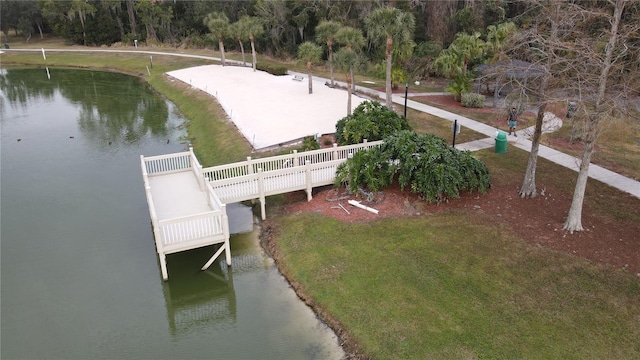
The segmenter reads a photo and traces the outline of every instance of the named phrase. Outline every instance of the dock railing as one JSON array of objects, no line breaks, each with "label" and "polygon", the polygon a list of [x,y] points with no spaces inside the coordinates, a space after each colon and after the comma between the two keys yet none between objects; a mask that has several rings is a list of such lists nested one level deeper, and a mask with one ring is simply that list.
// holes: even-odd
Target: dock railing
[{"label": "dock railing", "polygon": [[295,150],[290,154],[282,155],[255,160],[248,157],[247,161],[206,168],[202,170],[205,177],[222,202],[230,203],[256,199],[260,199],[262,220],[266,218],[264,197],[299,190],[306,190],[308,200],[311,200],[312,188],[320,186],[329,185],[333,183],[338,166],[345,161],[355,152],[382,145],[383,141],[365,142],[359,144],[340,146],[335,145],[331,148],[309,151],[298,154]]},{"label": "dock railing", "polygon": [[253,159],[249,157],[244,161],[222,165],[204,168],[202,171],[205,178],[209,181],[215,181],[248,175],[257,173],[260,168],[264,172],[268,172],[282,169],[305,165],[308,160],[312,164],[338,160],[346,161],[350,153],[352,154],[360,150],[380,146],[384,141],[377,141],[369,142],[365,140],[363,143],[350,145],[340,146],[336,144],[330,148],[307,151],[299,153],[295,150],[290,154],[274,156],[262,159]]}]

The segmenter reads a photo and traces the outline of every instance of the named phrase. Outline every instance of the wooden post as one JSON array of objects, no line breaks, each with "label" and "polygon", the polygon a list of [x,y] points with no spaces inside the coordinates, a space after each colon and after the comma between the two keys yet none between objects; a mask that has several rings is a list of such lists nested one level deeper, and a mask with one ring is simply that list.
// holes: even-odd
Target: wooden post
[{"label": "wooden post", "polygon": [[229,223],[226,208],[226,204],[222,204],[222,208],[223,212],[222,220],[223,232],[225,240],[224,247],[225,245],[226,258],[226,262],[228,267],[231,267],[231,259],[230,238]]},{"label": "wooden post", "polygon": [[166,255],[163,253],[158,252],[160,253],[158,253],[161,269],[162,277],[164,281],[167,281],[168,280],[168,276],[166,260]]},{"label": "wooden post", "polygon": [[258,186],[259,198],[261,206],[261,216],[262,220],[266,220],[266,207],[265,200],[266,202],[264,187],[264,180],[263,175],[262,168],[258,168]]},{"label": "wooden post", "polygon": [[310,167],[311,163],[308,159],[305,162],[305,168],[306,184],[307,200],[310,201],[312,200],[312,184],[311,171]]},{"label": "wooden post", "polygon": [[247,174],[252,174],[254,173],[252,163],[252,159],[251,157],[247,157]]},{"label": "wooden post", "polygon": [[295,167],[299,166],[299,158],[297,152],[298,151],[294,149],[293,152],[294,160],[293,164]]},{"label": "wooden post", "polygon": [[332,160],[336,160],[338,159],[338,155],[337,148],[338,147],[337,143],[333,143],[333,149],[332,156]]},{"label": "wooden post", "polygon": [[198,179],[197,180],[199,184],[200,188],[201,191],[205,191],[206,187],[205,186],[205,179],[203,173],[203,168],[202,166],[197,159],[193,151],[193,147],[189,147],[190,154],[191,158],[191,164],[194,169],[194,173],[198,175]]}]

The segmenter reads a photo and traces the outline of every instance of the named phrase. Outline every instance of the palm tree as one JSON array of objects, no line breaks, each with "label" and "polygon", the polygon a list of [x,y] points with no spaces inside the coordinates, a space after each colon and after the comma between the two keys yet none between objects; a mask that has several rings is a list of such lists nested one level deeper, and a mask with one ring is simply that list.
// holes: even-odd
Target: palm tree
[{"label": "palm tree", "polygon": [[223,40],[225,36],[228,33],[229,23],[228,17],[223,13],[219,12],[211,12],[204,18],[203,23],[206,27],[207,26],[212,35],[216,37],[218,41],[221,55],[221,61],[223,66],[226,65]]},{"label": "palm tree", "polygon": [[357,66],[359,62],[358,54],[352,49],[348,47],[343,47],[334,54],[333,61],[334,65],[339,69],[346,71],[347,92],[348,96],[347,109],[347,115],[351,115],[351,98],[352,92],[350,91],[353,81],[352,75],[353,71],[353,68]]},{"label": "palm tree", "polygon": [[467,76],[469,63],[480,58],[484,55],[486,44],[481,38],[481,34],[477,32],[471,35],[464,33],[459,33],[450,47],[461,63],[463,74]]},{"label": "palm tree", "polygon": [[[364,47],[365,43],[365,39],[363,35],[361,30],[350,27],[342,27],[336,34],[335,39],[337,43],[342,44],[346,48],[358,52]],[[353,72],[354,65],[345,69],[350,72],[350,78],[352,81],[351,87],[346,88],[352,92],[355,92],[355,80]]]},{"label": "palm tree", "polygon": [[323,21],[315,28],[316,34],[316,41],[322,44],[326,43],[328,50],[328,61],[330,69],[330,83],[332,88],[334,85],[334,71],[332,61],[333,50],[332,48],[334,39],[337,33],[341,28],[342,25],[340,23],[333,21]]},{"label": "palm tree", "polygon": [[308,78],[309,94],[312,94],[312,66],[314,62],[319,62],[321,58],[323,49],[321,47],[309,41],[308,41],[301,44],[298,49],[298,59],[305,62],[307,67],[308,73]]},{"label": "palm tree", "polygon": [[518,30],[515,24],[511,22],[506,22],[495,25],[491,25],[487,27],[486,43],[486,47],[493,55],[494,60],[498,61],[504,59],[504,47],[508,37],[515,33]]},{"label": "palm tree", "polygon": [[255,49],[255,38],[262,35],[264,31],[263,25],[259,18],[245,15],[246,16],[241,17],[238,22],[240,22],[244,24],[243,28],[245,29],[248,35],[251,44],[252,54],[253,70],[256,70],[257,59]]},{"label": "palm tree", "polygon": [[386,72],[386,106],[392,110],[392,95],[391,80],[392,58],[394,46],[397,46],[405,42],[411,41],[415,27],[415,19],[413,14],[405,12],[395,8],[380,8],[375,10],[365,18],[365,26],[370,37],[374,41],[385,42]]},{"label": "palm tree", "polygon": [[461,93],[469,91],[471,79],[468,73],[469,64],[480,59],[484,56],[487,45],[480,37],[480,33],[471,34],[459,33],[447,49],[443,50],[439,56],[435,59],[434,64],[441,74],[448,77],[451,81],[446,91],[452,92],[457,101]]},{"label": "palm tree", "polygon": [[244,49],[243,42],[244,40],[248,39],[248,33],[246,29],[246,22],[237,21],[229,26],[229,34],[234,40],[238,41],[241,50],[242,58],[243,65],[246,66],[246,62]]}]

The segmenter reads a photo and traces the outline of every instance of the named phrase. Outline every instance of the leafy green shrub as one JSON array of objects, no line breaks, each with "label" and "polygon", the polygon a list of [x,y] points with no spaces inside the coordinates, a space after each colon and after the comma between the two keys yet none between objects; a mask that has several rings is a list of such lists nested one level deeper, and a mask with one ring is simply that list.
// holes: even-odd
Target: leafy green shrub
[{"label": "leafy green shrub", "polygon": [[304,138],[301,146],[300,151],[306,151],[315,150],[320,148],[320,145],[316,139],[312,136],[308,136]]},{"label": "leafy green shrub", "polygon": [[391,184],[396,177],[402,189],[409,187],[411,192],[419,194],[429,202],[440,202],[459,197],[460,191],[476,191],[484,193],[490,188],[488,168],[481,161],[473,157],[469,151],[460,151],[449,146],[445,140],[429,134],[417,134],[412,131],[400,131],[385,138],[383,146],[357,152],[352,158],[338,167],[335,185],[346,185],[351,192],[356,192],[359,187],[365,187],[371,191],[378,191]]},{"label": "leafy green shrub", "polygon": [[484,106],[485,100],[485,96],[481,94],[465,92],[461,94],[461,104],[463,107],[478,108],[483,108]]},{"label": "leafy green shrub", "polygon": [[335,138],[338,145],[344,145],[360,143],[365,139],[372,141],[380,140],[389,135],[397,131],[411,129],[406,119],[387,107],[376,101],[365,101],[356,108],[351,115],[346,116],[337,122]]},{"label": "leafy green shrub", "polygon": [[256,64],[256,69],[259,70],[264,71],[268,73],[273,75],[280,76],[287,75],[287,68],[283,66],[272,65],[268,64],[263,64],[260,63]]}]

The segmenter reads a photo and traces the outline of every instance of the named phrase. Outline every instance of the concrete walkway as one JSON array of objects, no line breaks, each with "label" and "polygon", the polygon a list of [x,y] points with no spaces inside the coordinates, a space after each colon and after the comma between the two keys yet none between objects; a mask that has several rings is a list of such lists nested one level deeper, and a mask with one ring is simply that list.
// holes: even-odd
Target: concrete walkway
[{"label": "concrete walkway", "polygon": [[[409,94],[406,104],[409,108],[427,113],[451,121],[458,120],[459,125],[486,135],[487,138],[457,145],[456,148],[474,151],[494,146],[494,138],[496,134],[496,128],[476,121],[472,119],[437,108],[411,100],[411,96],[416,94]],[[592,163],[589,166],[589,177],[595,179],[634,196],[640,199],[640,182],[616,173]],[[17,51],[26,51],[37,52],[44,51],[59,52],[127,52],[154,55],[163,55],[197,58],[220,62],[220,58],[180,53],[167,53],[154,51],[136,50],[77,49],[11,49],[4,52]],[[580,159],[540,144],[538,156],[575,171],[579,170]],[[527,151],[531,150],[531,141],[527,139],[531,132],[530,128],[517,131],[518,137],[508,137],[508,141],[514,146]],[[382,99],[386,98],[384,93],[373,89],[356,86],[358,92]],[[401,106],[405,103],[404,94],[395,94],[391,97],[393,102]],[[289,75],[297,75],[306,76],[306,74],[289,71]],[[345,82],[335,81],[340,87],[347,87]],[[314,76],[314,79],[326,82],[330,80]]]}]

